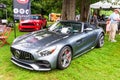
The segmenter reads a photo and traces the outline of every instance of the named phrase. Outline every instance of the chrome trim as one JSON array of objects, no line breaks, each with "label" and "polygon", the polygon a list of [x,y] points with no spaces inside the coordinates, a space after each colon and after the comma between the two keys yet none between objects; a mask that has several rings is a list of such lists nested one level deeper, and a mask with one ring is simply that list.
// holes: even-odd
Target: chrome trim
[{"label": "chrome trim", "polygon": [[[51,70],[51,68],[45,69],[47,68],[39,68],[37,65],[33,64],[29,64],[16,60],[13,56],[11,59],[12,62],[18,66],[19,66],[26,69],[30,70],[43,71],[47,71]],[[17,62],[17,61],[24,64],[31,66],[32,68],[27,67],[18,63]],[[13,59],[13,60],[12,61],[12,59]]]},{"label": "chrome trim", "polygon": [[32,70],[34,69],[24,66],[19,64],[12,60],[11,59],[12,62],[18,66],[19,66],[26,69]]}]

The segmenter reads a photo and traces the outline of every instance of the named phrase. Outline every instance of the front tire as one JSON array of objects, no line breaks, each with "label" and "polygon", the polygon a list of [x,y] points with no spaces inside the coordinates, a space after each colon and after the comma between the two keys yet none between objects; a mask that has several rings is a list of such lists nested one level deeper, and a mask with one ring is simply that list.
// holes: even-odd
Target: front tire
[{"label": "front tire", "polygon": [[72,57],[72,51],[70,47],[68,46],[64,46],[66,47],[63,47],[58,56],[57,66],[59,70],[60,68],[62,70],[66,68],[70,65]]},{"label": "front tire", "polygon": [[103,46],[104,44],[104,34],[102,32],[99,37],[99,39],[97,43],[97,46],[95,47],[99,48]]}]

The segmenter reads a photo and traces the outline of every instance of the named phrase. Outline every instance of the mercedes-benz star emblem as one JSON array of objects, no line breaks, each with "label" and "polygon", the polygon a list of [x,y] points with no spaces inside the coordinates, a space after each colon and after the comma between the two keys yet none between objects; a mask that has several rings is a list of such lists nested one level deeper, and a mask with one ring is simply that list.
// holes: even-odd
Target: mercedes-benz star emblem
[{"label": "mercedes-benz star emblem", "polygon": [[20,52],[17,50],[16,50],[14,55],[15,55],[16,58],[19,58],[20,56]]}]

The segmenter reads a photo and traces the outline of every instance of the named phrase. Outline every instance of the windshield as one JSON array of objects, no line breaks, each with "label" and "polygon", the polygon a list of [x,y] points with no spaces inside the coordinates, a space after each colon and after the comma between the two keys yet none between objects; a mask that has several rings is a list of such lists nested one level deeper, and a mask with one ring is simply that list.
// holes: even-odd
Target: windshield
[{"label": "windshield", "polygon": [[65,34],[76,32],[81,32],[82,24],[81,23],[73,22],[63,22],[59,21],[61,22],[57,22],[52,25],[49,29],[51,31],[55,32],[59,32]]},{"label": "windshield", "polygon": [[33,15],[30,17],[30,19],[35,20],[40,20],[41,18],[41,16]]}]

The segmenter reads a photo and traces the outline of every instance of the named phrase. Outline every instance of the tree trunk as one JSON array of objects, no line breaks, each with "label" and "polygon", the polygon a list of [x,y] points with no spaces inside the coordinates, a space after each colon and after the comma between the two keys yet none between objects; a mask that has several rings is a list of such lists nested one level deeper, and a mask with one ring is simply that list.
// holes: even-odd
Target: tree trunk
[{"label": "tree trunk", "polygon": [[67,20],[67,7],[66,9],[67,5],[67,0],[63,0],[62,9],[62,17],[61,15],[62,20]]},{"label": "tree trunk", "polygon": [[80,0],[81,4],[80,5],[80,21],[85,22],[88,20],[88,16],[90,3],[90,0]]},{"label": "tree trunk", "polygon": [[70,2],[70,8],[68,9],[70,9],[68,13],[69,15],[68,19],[71,20],[75,20],[75,14],[76,4],[76,0],[69,0]]},{"label": "tree trunk", "polygon": [[62,9],[62,20],[75,20],[75,6],[76,0],[63,0]]}]

